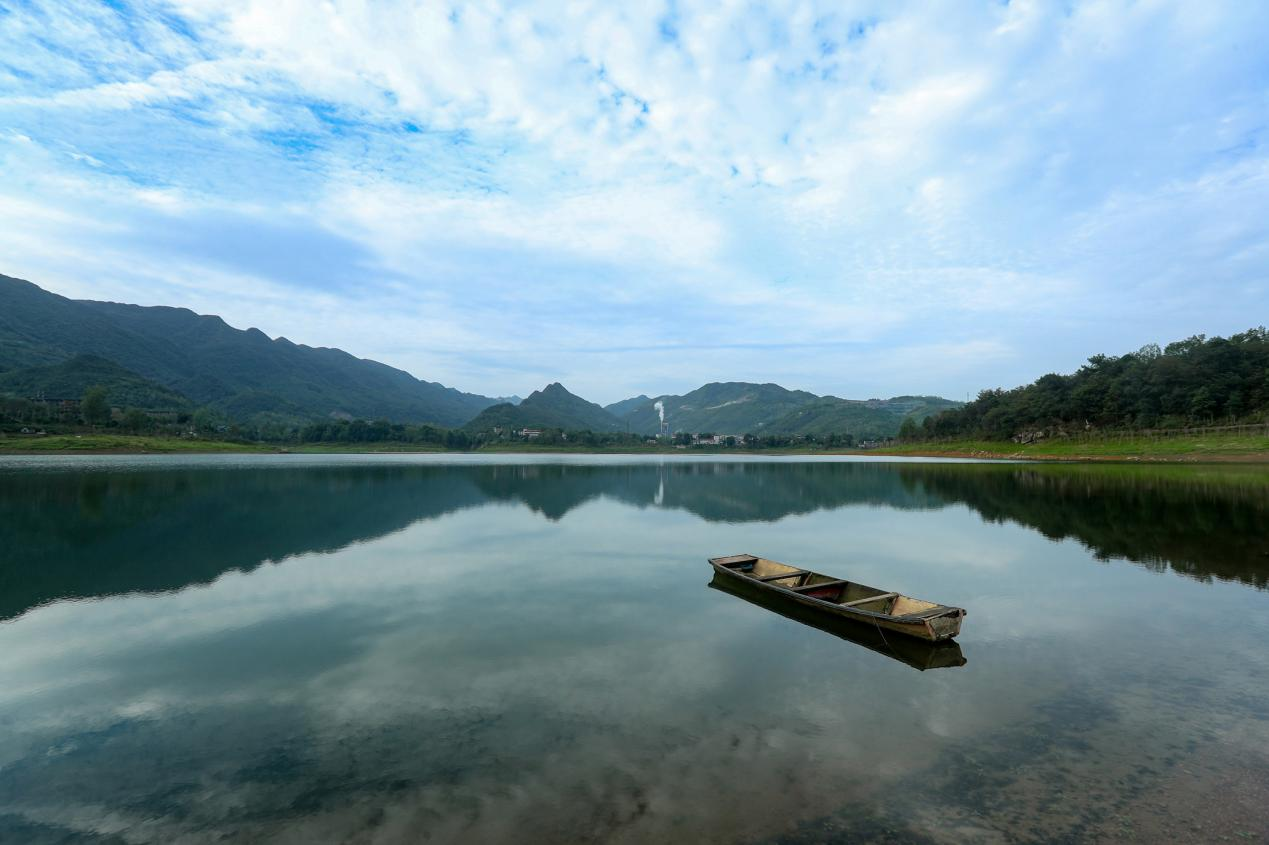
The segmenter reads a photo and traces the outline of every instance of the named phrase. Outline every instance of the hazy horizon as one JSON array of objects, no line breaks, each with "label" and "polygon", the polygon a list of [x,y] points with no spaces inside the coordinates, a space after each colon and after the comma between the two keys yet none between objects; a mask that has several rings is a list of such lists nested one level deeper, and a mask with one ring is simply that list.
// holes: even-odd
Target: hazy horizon
[{"label": "hazy horizon", "polygon": [[1120,354],[1198,333],[1228,335],[1265,322],[1269,309],[1269,7],[1171,3],[781,4],[725,10],[710,4],[647,4],[627,12],[602,4],[375,5],[188,0],[138,5],[49,1],[0,12],[0,271],[69,297],[185,307],[310,346],[334,346],[467,392],[525,396],[553,381],[600,405],[642,394],[680,394],[712,381],[764,382],[852,399],[912,394],[959,398],[1077,368],[1090,354]]}]

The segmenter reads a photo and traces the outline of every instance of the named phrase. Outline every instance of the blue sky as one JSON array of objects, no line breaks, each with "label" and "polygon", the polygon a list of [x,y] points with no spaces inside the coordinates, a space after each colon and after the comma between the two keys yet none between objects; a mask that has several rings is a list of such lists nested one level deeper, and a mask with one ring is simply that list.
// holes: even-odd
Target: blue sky
[{"label": "blue sky", "polygon": [[188,307],[305,344],[336,346],[469,391],[523,395],[554,379],[595,401],[687,390],[713,380],[759,380],[852,398],[926,392],[955,397],[1075,368],[1094,352],[1116,354],[1198,333],[1226,334],[1269,322],[1269,5],[1257,2],[637,3],[460,3],[239,0],[156,3],[12,1],[0,6],[0,270],[70,296]]}]

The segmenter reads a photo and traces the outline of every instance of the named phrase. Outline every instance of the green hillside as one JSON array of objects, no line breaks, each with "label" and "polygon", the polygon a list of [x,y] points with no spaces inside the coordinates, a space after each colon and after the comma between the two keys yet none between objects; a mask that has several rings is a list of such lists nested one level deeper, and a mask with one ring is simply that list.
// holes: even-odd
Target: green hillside
[{"label": "green hillside", "polygon": [[101,386],[107,390],[107,403],[120,407],[134,407],[149,410],[176,410],[189,409],[192,403],[183,395],[128,370],[111,361],[92,355],[80,355],[60,363],[0,373],[0,393],[28,399],[40,397],[50,400],[79,399],[90,387]]},{"label": "green hillside", "polygon": [[887,409],[868,405],[867,403],[826,397],[803,405],[774,421],[762,431],[770,433],[796,435],[818,435],[832,433],[849,433],[860,439],[880,439],[894,436],[898,431],[903,417]]},{"label": "green hillside", "polygon": [[211,406],[242,420],[260,413],[308,420],[340,416],[458,426],[474,417],[495,400],[416,379],[408,373],[377,362],[357,358],[341,350],[297,345],[284,338],[271,339],[258,329],[236,330],[218,317],[199,315],[186,309],[69,300],[21,280],[0,275],[0,372],[59,363],[82,354],[98,356],[190,398],[195,404]]},{"label": "green hillside", "polygon": [[1009,390],[983,390],[973,402],[925,420],[922,437],[980,437],[1002,441],[1025,431],[1069,432],[1101,429],[1175,427],[1269,420],[1269,334],[1263,326],[1226,338],[1198,335],[1160,347],[1153,343],[1124,356],[1095,355],[1073,375],[1046,374],[1031,384]]},{"label": "green hillside", "polygon": [[625,416],[628,413],[643,405],[652,403],[654,400],[647,396],[642,394],[638,396],[623,400],[604,406],[604,410],[616,417],[620,418]]},{"label": "green hillside", "polygon": [[[660,420],[655,404],[658,400],[663,404],[666,421],[671,431],[706,432],[737,434],[764,431],[766,426],[798,407],[817,399],[816,395],[803,391],[792,391],[775,384],[759,384],[740,382],[709,383],[683,396],[665,395],[638,403],[619,418],[635,433],[652,434],[658,433]],[[625,405],[636,400],[626,400],[616,405]]]},{"label": "green hillside", "polygon": [[568,431],[590,430],[600,432],[624,431],[625,425],[599,405],[587,401],[571,393],[559,383],[554,383],[539,391],[535,391],[518,405],[500,404],[486,409],[463,427],[470,432],[484,432],[499,428],[513,430],[524,428],[556,428]]},{"label": "green hillside", "polygon": [[771,423],[762,431],[771,433],[797,435],[814,435],[850,433],[858,439],[881,439],[895,436],[904,418],[912,416],[917,423],[934,414],[959,407],[960,403],[938,397],[916,396],[903,396],[885,400],[846,400],[833,397],[824,397],[801,406]]},{"label": "green hillside", "polygon": [[960,403],[934,396],[901,396],[888,399],[848,400],[787,389],[775,384],[729,382],[707,384],[685,395],[666,395],[655,398],[637,397],[609,405],[608,410],[625,410],[617,417],[635,433],[652,435],[659,430],[660,418],[655,405],[661,401],[670,432],[683,431],[692,433],[814,435],[849,433],[860,439],[894,436],[905,416],[913,415],[918,423],[933,414],[959,407]]}]

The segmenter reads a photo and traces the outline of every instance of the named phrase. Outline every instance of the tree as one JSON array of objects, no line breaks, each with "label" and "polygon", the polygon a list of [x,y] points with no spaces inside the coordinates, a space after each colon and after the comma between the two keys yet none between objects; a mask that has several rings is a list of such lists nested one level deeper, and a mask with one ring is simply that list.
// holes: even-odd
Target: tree
[{"label": "tree", "polygon": [[1022,430],[1053,429],[1058,431],[1112,429],[1129,426],[1170,427],[1215,419],[1264,419],[1269,413],[1269,332],[1261,326],[1227,338],[1198,335],[1166,345],[1162,350],[1150,343],[1135,353],[1117,357],[1094,355],[1087,364],[1071,375],[1047,374],[1030,385],[1010,390],[987,390],[961,408],[944,412],[923,425],[927,436],[980,436],[1002,440]]},{"label": "tree", "polygon": [[898,436],[899,441],[911,441],[917,439],[919,434],[919,430],[914,418],[912,416],[908,416],[903,419],[899,429]]},{"label": "tree", "polygon": [[144,429],[148,427],[149,419],[147,414],[143,411],[135,407],[131,407],[126,409],[123,415],[122,424],[125,429],[134,433],[139,433]]},{"label": "tree", "polygon": [[94,386],[85,391],[82,399],[80,408],[84,421],[91,425],[102,425],[110,421],[111,410],[107,400],[107,391],[105,387],[99,386]]},{"label": "tree", "polygon": [[217,424],[218,418],[217,414],[211,409],[206,407],[200,407],[194,414],[192,419],[193,427],[198,431],[209,431]]}]

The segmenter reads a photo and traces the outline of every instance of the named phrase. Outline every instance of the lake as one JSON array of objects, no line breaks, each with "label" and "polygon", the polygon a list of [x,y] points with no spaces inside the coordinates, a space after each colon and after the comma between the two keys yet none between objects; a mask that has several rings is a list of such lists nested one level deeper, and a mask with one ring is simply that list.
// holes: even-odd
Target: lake
[{"label": "lake", "polygon": [[[1269,471],[1258,467],[990,464],[885,460],[468,456],[0,457],[0,842],[918,842],[1266,841],[1269,825]],[[969,610],[954,658],[853,641],[712,586],[707,557],[748,552]]]}]

